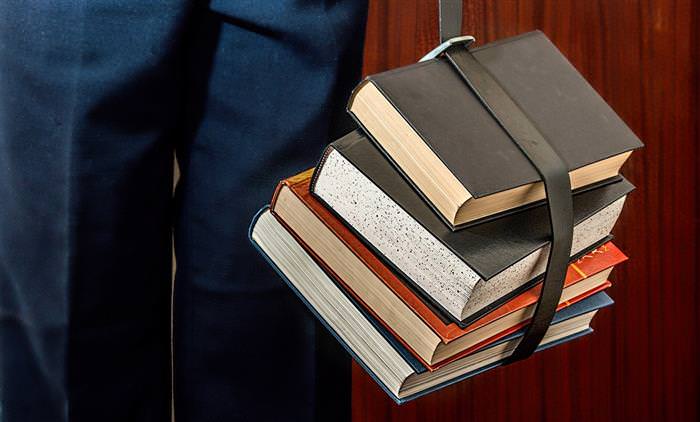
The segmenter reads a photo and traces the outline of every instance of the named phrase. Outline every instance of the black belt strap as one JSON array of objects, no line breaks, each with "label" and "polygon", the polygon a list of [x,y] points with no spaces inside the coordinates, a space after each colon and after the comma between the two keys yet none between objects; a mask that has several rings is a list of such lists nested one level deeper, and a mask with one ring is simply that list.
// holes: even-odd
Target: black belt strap
[{"label": "black belt strap", "polygon": [[[444,54],[470,88],[533,165],[543,181],[546,194],[552,237],[546,270],[539,299],[532,320],[518,345],[509,359],[509,363],[529,357],[538,347],[552,321],[560,300],[570,256],[573,237],[573,213],[571,189],[567,166],[521,109],[493,77],[484,66],[480,64],[463,44],[454,44],[447,47]],[[448,41],[443,37],[454,38],[461,34],[461,0],[440,0],[440,26],[442,42]],[[459,15],[447,16],[453,11],[460,11]]]},{"label": "black belt strap", "polygon": [[462,32],[461,26],[462,24],[462,0],[439,0],[439,20],[440,42],[442,43],[450,39],[460,36]]}]

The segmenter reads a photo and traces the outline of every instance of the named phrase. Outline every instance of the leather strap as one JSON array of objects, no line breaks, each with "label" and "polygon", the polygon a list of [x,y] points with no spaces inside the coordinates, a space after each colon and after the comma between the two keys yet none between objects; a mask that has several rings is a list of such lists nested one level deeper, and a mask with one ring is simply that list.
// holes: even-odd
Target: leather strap
[{"label": "leather strap", "polygon": [[462,17],[462,0],[439,0],[439,20],[440,42],[441,43],[461,35]]},{"label": "leather strap", "polygon": [[492,76],[485,67],[478,62],[465,46],[457,43],[448,43],[444,37],[458,37],[461,30],[461,13],[456,16],[448,16],[455,10],[461,11],[461,0],[440,0],[440,26],[442,43],[448,46],[443,53],[486,108],[498,122],[536,169],[544,183],[552,235],[548,260],[541,291],[532,320],[518,345],[508,360],[509,363],[529,357],[537,349],[552,321],[560,300],[570,256],[573,237],[573,207],[568,167],[522,110]]}]

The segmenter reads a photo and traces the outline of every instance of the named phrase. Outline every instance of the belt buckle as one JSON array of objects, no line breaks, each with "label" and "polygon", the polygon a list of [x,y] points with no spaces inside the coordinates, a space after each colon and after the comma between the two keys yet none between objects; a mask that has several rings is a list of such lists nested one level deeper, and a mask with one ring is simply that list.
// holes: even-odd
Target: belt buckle
[{"label": "belt buckle", "polygon": [[443,42],[435,48],[422,57],[419,62],[430,60],[439,56],[443,53],[448,49],[454,46],[459,45],[463,45],[467,48],[473,43],[475,42],[475,37],[469,35],[460,36],[451,38]]}]

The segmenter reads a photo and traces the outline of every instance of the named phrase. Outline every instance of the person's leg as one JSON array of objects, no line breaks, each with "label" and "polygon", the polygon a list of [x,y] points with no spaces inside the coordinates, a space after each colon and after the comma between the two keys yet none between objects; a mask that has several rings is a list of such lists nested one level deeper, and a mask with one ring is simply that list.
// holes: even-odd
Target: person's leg
[{"label": "person's leg", "polygon": [[[177,422],[234,421],[303,421],[321,417],[315,414],[317,391],[331,391],[340,386],[345,395],[338,400],[349,404],[349,357],[345,355],[330,356],[344,365],[342,378],[328,380],[328,372],[318,373],[315,345],[320,335],[310,315],[256,253],[247,239],[247,228],[256,210],[268,202],[277,181],[316,164],[324,145],[350,127],[337,124],[345,117],[344,109],[352,87],[359,81],[366,10],[364,1],[212,1],[198,32],[190,36],[189,81],[194,92],[189,98],[192,139],[177,150],[183,176],[176,192],[177,212],[175,235],[177,270],[175,289],[175,409]],[[336,420],[349,416],[347,408],[337,409]],[[318,386],[317,378],[329,383]]]},{"label": "person's leg", "polygon": [[177,59],[174,54],[187,9],[184,0],[160,1],[122,0],[44,1],[0,1],[0,418],[1,422],[69,421],[169,422],[170,402],[169,324],[171,265],[172,134],[179,101],[176,76]]}]

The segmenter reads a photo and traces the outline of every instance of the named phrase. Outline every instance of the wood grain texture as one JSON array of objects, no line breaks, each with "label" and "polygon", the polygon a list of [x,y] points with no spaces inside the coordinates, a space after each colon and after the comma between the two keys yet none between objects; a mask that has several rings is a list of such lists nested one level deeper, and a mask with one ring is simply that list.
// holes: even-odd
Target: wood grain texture
[{"label": "wood grain texture", "polygon": [[[616,242],[632,259],[614,272],[611,295],[617,304],[596,316],[593,335],[541,353],[528,360],[490,372],[403,406],[396,406],[356,365],[353,369],[353,421],[536,421],[540,420],[649,421],[700,421],[700,358],[697,335],[700,328],[700,287],[697,275],[699,216],[698,190],[700,183],[697,167],[700,118],[700,4],[692,0],[635,1],[631,0],[564,0],[510,1],[467,0],[464,4],[463,33],[475,35],[480,44],[534,29],[543,30],[647,145],[635,155],[622,171],[638,188],[632,195],[615,230]],[[438,43],[437,0],[370,0],[364,73],[373,73],[414,62]]]}]

